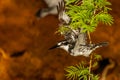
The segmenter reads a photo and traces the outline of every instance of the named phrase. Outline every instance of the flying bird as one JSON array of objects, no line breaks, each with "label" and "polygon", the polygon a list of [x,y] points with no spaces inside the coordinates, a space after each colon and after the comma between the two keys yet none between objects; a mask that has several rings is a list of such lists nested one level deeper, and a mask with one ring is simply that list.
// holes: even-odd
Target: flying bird
[{"label": "flying bird", "polygon": [[59,48],[60,48],[68,52],[70,55],[75,56],[81,56],[81,55],[86,57],[90,57],[89,56],[92,52],[98,48],[105,46],[109,45],[108,44],[108,42],[104,42],[93,44],[91,44],[87,43],[87,38],[86,33],[80,32],[77,39],[75,40],[77,41],[74,41],[70,40],[72,41],[66,40],[68,39],[58,42],[57,44],[50,48],[50,49]]}]

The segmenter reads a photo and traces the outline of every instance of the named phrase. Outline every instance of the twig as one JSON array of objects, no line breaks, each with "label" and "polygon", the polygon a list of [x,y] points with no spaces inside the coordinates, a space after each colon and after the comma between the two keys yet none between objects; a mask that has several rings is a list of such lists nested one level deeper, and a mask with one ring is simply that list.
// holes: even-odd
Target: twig
[{"label": "twig", "polygon": [[91,38],[90,33],[91,32],[87,31],[89,42],[90,45],[92,42]]},{"label": "twig", "polygon": [[[92,63],[93,55],[92,53],[90,57],[89,68],[89,73],[91,73]],[[89,80],[91,80],[90,74],[89,76]]]},{"label": "twig", "polygon": [[[89,73],[91,73],[92,64],[93,54],[90,55],[90,56],[89,69]],[[88,35],[89,40],[89,44],[93,43],[92,42],[89,30],[87,33]],[[88,80],[91,80],[90,74]]]}]

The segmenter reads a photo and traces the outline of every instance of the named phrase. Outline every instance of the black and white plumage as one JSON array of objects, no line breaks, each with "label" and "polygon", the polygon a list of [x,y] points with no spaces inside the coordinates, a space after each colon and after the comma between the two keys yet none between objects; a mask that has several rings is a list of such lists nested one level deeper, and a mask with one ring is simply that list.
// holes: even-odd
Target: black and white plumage
[{"label": "black and white plumage", "polygon": [[60,22],[60,24],[67,25],[69,24],[71,19],[70,18],[66,13],[65,10],[65,4],[64,0],[60,1],[62,2],[59,2],[57,7],[58,13],[58,18]]},{"label": "black and white plumage", "polygon": [[[39,9],[36,14],[37,19],[38,18],[42,18],[47,16],[48,15],[52,14],[53,15],[58,15],[56,14],[62,15],[62,19],[66,20],[66,23],[68,23],[70,19],[69,18],[66,14],[64,8],[65,5],[64,0],[44,0],[45,4],[46,3],[48,7],[47,8]],[[59,19],[60,21],[60,18]]]},{"label": "black and white plumage", "polygon": [[57,10],[57,6],[59,1],[62,1],[60,0],[44,0],[44,1],[47,5],[48,7],[47,8],[39,9],[36,14],[37,19],[38,18],[42,18],[50,14],[56,15],[58,13]]},{"label": "black and white plumage", "polygon": [[74,46],[66,40],[64,40],[57,43],[57,44],[50,48],[51,49],[59,48],[63,49],[68,52],[71,52],[70,48],[71,50]]},{"label": "black and white plumage", "polygon": [[90,57],[89,56],[92,52],[98,48],[108,45],[108,43],[107,42],[103,42],[95,44],[88,44],[86,39],[87,37],[86,38],[86,33],[81,33],[77,36],[79,37],[76,39],[78,41],[74,41],[64,40],[59,42],[54,46],[49,49],[60,48],[68,52],[70,55],[75,56],[81,56],[81,55],[86,57]]},{"label": "black and white plumage", "polygon": [[108,42],[100,42],[102,43],[91,44],[87,43],[87,39],[86,41],[87,38],[86,33],[80,33],[78,36],[78,38],[72,51],[71,52],[73,53],[69,53],[73,56],[78,56],[82,55],[88,57],[89,57],[89,56],[92,52],[98,48],[105,46],[109,45],[108,44]]},{"label": "black and white plumage", "polygon": [[[69,24],[71,20],[69,16],[65,13],[65,7],[64,9],[65,5],[63,4],[65,4],[63,0],[58,0],[57,1],[56,3],[54,6],[52,5],[47,7],[51,8],[51,10],[48,12],[51,13],[52,8],[54,9],[55,8],[58,14],[58,18],[60,22],[60,26],[62,25],[67,28],[70,29],[70,30],[64,33],[60,33],[63,35],[64,35],[65,40],[58,42],[57,44],[50,48],[50,49],[59,48],[63,49],[69,53],[70,53],[70,55],[74,56],[78,56],[82,55],[88,57],[92,52],[93,51],[98,48],[101,47],[105,46],[109,43],[105,42],[95,44],[91,44],[87,43],[87,34],[85,33],[83,33],[83,29],[82,28],[76,29],[78,30],[71,29],[71,26],[70,28]],[[51,0],[44,0],[48,3],[52,3],[52,1],[54,1],[56,1],[56,0],[49,1]],[[41,15],[42,14],[46,15],[44,14],[47,12],[42,11]]]},{"label": "black and white plumage", "polygon": [[69,29],[69,30],[63,33],[61,31],[62,36],[63,34],[65,39],[68,43],[75,43],[78,36],[79,32],[78,30],[71,29],[71,26],[70,28],[69,24],[71,20],[69,16],[65,13],[65,3],[66,2],[62,1],[58,3],[60,4],[57,6],[58,14],[58,18],[60,22],[59,26],[61,26],[59,27],[63,26]]}]

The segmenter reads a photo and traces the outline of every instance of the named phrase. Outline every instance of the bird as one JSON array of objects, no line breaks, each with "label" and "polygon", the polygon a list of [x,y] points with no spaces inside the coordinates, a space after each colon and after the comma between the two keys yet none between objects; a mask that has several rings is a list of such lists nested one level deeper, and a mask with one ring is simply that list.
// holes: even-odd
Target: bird
[{"label": "bird", "polygon": [[60,48],[64,50],[70,54],[72,56],[82,56],[89,57],[92,52],[98,48],[105,46],[109,45],[108,44],[108,42],[93,43],[90,44],[89,42],[88,44],[86,39],[87,39],[86,33],[80,32],[78,36],[78,38],[76,38],[76,41],[71,40],[67,39],[69,40],[66,39],[59,42],[57,44],[50,48],[51,49]]}]

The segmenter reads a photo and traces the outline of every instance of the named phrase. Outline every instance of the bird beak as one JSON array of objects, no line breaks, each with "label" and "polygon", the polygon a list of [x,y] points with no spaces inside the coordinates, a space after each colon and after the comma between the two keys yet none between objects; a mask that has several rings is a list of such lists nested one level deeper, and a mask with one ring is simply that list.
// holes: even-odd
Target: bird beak
[{"label": "bird beak", "polygon": [[49,50],[54,49],[60,47],[57,45],[55,45],[50,48],[49,49]]}]

